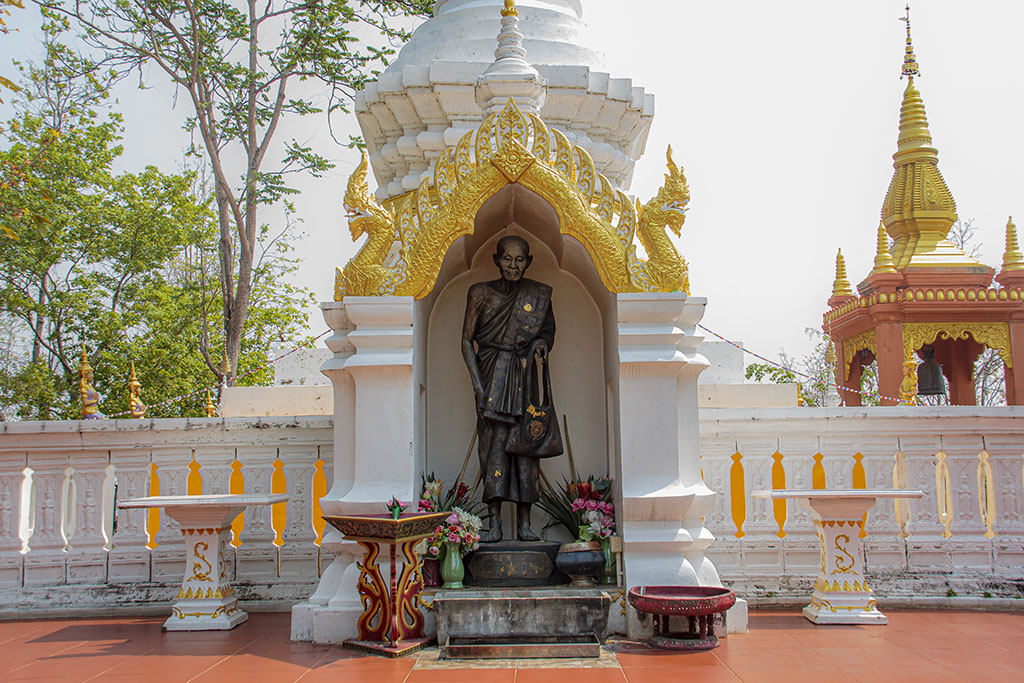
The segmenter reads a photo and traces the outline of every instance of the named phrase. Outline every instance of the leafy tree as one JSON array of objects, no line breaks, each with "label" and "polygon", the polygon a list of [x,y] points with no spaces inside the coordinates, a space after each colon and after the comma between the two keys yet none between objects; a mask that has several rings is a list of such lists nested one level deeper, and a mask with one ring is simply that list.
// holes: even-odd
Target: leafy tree
[{"label": "leafy tree", "polygon": [[[407,16],[426,16],[433,6],[432,0],[265,0],[211,0],[33,0],[54,21],[72,21],[82,28],[84,40],[98,55],[97,65],[126,74],[152,66],[183,93],[190,115],[187,126],[193,137],[192,153],[206,158],[214,185],[225,350],[231,381],[236,373],[246,320],[253,303],[261,219],[267,206],[284,203],[295,190],[287,183],[287,175],[305,171],[317,176],[332,167],[328,160],[297,140],[275,140],[282,119],[347,109],[347,103],[408,35],[393,20]],[[320,81],[329,90],[325,105],[304,94],[306,80]],[[200,346],[210,371],[220,374],[219,365],[211,354],[211,338],[200,336]],[[360,41],[355,34],[368,28],[380,39],[380,46]],[[281,154],[278,162],[268,160],[272,148]]]},{"label": "leafy tree", "polygon": [[[814,328],[806,328],[805,332],[816,344],[810,353],[794,358],[781,349],[779,355],[779,366],[768,363],[752,363],[747,366],[745,372],[746,379],[758,382],[782,383],[798,383],[802,406],[828,406],[831,393],[839,391],[834,386],[836,382],[836,363],[829,356],[829,341],[822,332]],[[862,405],[879,405],[877,379],[875,362],[862,369]]]},{"label": "leafy tree", "polygon": [[[126,411],[129,364],[134,359],[147,403],[155,404],[217,383],[196,346],[206,320],[218,325],[222,289],[216,257],[218,233],[210,197],[194,173],[166,174],[151,166],[137,173],[114,174],[112,167],[119,155],[120,118],[116,115],[100,116],[95,109],[106,96],[106,85],[98,80],[82,82],[76,74],[80,58],[53,44],[42,68],[28,67],[18,115],[6,124],[0,157],[0,175],[17,168],[17,183],[0,182],[0,205],[5,221],[14,226],[21,239],[0,241],[0,308],[11,322],[7,343],[0,345],[0,412],[6,417],[48,419],[78,416],[77,368],[83,342],[89,350],[98,390],[105,398],[100,410],[110,415]],[[305,293],[285,282],[295,264],[287,256],[288,242],[267,240],[272,247],[254,268],[253,307],[240,351],[240,367],[248,385],[270,381],[266,361],[270,344],[305,327]],[[201,414],[205,396],[201,391],[182,402],[153,406],[152,416]]]},{"label": "leafy tree", "polygon": [[[5,17],[10,16],[10,7],[23,8],[22,0],[0,0],[0,34],[7,35],[10,30],[6,23]],[[0,90],[5,89],[16,92],[18,89],[17,85],[9,79],[0,74]],[[2,103],[3,99],[0,99],[0,103]]]}]

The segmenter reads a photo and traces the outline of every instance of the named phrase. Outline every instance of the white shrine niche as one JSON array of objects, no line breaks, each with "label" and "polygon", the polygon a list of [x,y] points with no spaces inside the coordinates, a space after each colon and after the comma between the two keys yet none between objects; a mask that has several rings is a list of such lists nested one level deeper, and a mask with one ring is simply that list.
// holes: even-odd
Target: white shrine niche
[{"label": "white shrine niche", "polygon": [[[483,205],[477,216],[474,233],[457,241],[449,250],[433,293],[417,303],[417,325],[426,320],[425,334],[417,334],[417,359],[423,358],[416,373],[424,399],[417,413],[424,418],[418,433],[423,437],[425,472],[433,472],[449,485],[458,476],[476,425],[472,388],[461,350],[461,338],[468,288],[473,284],[501,277],[492,258],[498,239],[509,234],[521,235],[530,243],[533,262],[525,276],[551,286],[556,332],[551,358],[552,391],[560,424],[566,419],[576,468],[581,477],[616,475],[609,454],[607,387],[613,372],[614,343],[607,343],[609,327],[613,334],[614,298],[602,285],[585,249],[573,238],[560,236],[554,211],[542,198],[518,185],[508,185]],[[540,461],[548,480],[556,486],[570,475],[568,454]],[[480,468],[475,446],[464,481],[472,487]],[[535,506],[532,523],[538,534],[550,518]],[[506,535],[515,528],[511,520],[512,505],[504,506]],[[568,540],[558,527],[550,528],[551,540]]]},{"label": "white shrine niche", "polygon": [[[352,297],[324,304],[324,314],[335,333],[327,343],[336,354],[323,365],[335,388],[335,483],[321,504],[325,514],[381,512],[391,495],[411,501],[419,492],[421,474],[433,472],[450,485],[461,468],[475,425],[471,385],[461,353],[461,333],[469,285],[500,277],[491,257],[501,236],[515,233],[528,239],[534,260],[526,276],[551,285],[557,330],[551,365],[556,412],[567,416],[576,469],[581,476],[608,475],[614,479],[618,534],[623,537],[625,585],[721,585],[716,568],[704,553],[715,538],[703,524],[716,496],[702,481],[698,438],[697,377],[709,364],[697,351],[703,338],[695,332],[707,301],[680,293],[613,294],[603,285],[587,250],[574,238],[561,234],[556,212],[545,199],[517,184],[507,185],[489,198],[476,214],[473,232],[456,240],[448,249],[434,287],[422,300],[396,296]],[[330,530],[322,548],[336,555],[310,600],[293,608],[292,638],[334,644],[355,635],[361,607],[356,589],[358,548]],[[570,471],[566,454],[541,463],[548,480],[557,486]],[[613,625],[637,638],[651,627],[632,617],[623,623],[615,605]],[[480,468],[475,446],[465,480],[471,486]],[[532,519],[538,531],[547,517],[537,508]],[[561,539],[564,532],[552,528],[551,539]]]}]

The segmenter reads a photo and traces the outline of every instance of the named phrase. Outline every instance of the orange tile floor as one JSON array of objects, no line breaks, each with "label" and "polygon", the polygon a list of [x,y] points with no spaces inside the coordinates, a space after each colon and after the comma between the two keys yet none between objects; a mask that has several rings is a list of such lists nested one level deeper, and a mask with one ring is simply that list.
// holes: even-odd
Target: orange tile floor
[{"label": "orange tile floor", "polygon": [[618,640],[597,661],[533,660],[517,663],[461,663],[453,669],[436,660],[436,650],[396,660],[367,656],[341,648],[289,642],[289,614],[251,614],[248,622],[229,632],[161,632],[162,618],[107,618],[0,622],[0,681],[97,682],[138,681],[142,683],[232,681],[371,683],[539,683],[672,682],[713,683],[728,681],[877,681],[885,683],[903,681],[1024,681],[1024,612],[888,611],[889,626],[816,626],[803,619],[797,610],[753,611],[748,634],[730,636],[714,651],[698,653],[668,653]]}]

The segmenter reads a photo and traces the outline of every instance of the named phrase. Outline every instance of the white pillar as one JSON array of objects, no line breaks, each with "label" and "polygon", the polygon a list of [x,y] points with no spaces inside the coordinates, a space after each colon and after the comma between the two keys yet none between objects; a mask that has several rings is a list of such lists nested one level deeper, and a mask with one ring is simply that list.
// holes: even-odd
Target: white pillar
[{"label": "white pillar", "polygon": [[[334,482],[328,494],[319,502],[325,515],[381,513],[392,495],[407,503],[416,498],[418,477],[414,454],[413,297],[349,297],[342,302],[323,303],[324,318],[335,333],[325,342],[335,355],[326,361],[320,370],[331,379],[334,389]],[[356,636],[356,622],[363,609],[356,587],[359,571],[355,564],[363,555],[357,543],[344,541],[340,533],[329,526],[321,548],[336,556],[324,572],[319,585],[309,601],[292,607],[292,639],[334,644]]]},{"label": "white pillar", "polygon": [[[715,567],[703,553],[715,538],[703,524],[703,517],[710,511],[715,495],[703,482],[700,468],[697,377],[709,364],[696,350],[703,338],[697,335],[695,327],[703,315],[707,300],[678,293],[653,294],[618,294],[619,408],[623,537],[627,586],[648,585],[721,585]],[[627,627],[631,636],[644,631],[631,609]]]}]

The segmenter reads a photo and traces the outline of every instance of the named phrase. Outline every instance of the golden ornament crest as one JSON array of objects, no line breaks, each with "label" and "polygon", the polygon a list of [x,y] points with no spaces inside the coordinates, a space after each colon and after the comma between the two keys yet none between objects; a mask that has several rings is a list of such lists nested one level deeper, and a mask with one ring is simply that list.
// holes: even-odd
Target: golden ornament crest
[{"label": "golden ornament crest", "polygon": [[[417,190],[396,199],[390,212],[373,200],[366,182],[367,164],[365,156],[349,181],[344,201],[354,241],[364,233],[370,234],[362,248],[336,276],[335,300],[351,295],[370,296],[390,295],[426,297],[434,287],[444,256],[457,238],[472,233],[477,210],[506,184],[517,183],[543,197],[557,212],[561,233],[576,238],[588,252],[604,285],[612,292],[689,292],[687,265],[668,236],[666,227],[679,237],[690,197],[684,173],[674,162],[668,148],[666,181],[655,197],[642,205],[615,188],[605,176],[597,173],[591,156],[582,148],[572,145],[564,134],[547,126],[538,116],[521,112],[511,98],[503,110],[486,118],[477,129],[467,132],[455,146],[444,151],[436,161],[431,178],[424,178]],[[640,240],[649,258],[637,257],[635,240]]]}]

